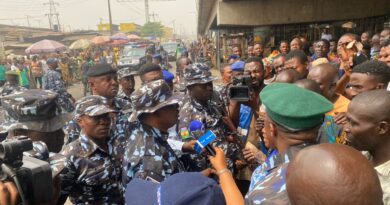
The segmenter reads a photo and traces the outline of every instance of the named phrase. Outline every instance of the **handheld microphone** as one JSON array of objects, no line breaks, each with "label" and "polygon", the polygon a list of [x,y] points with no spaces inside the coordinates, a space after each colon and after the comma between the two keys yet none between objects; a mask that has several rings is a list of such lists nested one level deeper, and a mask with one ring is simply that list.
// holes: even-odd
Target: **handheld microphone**
[{"label": "handheld microphone", "polygon": [[197,139],[197,141],[194,147],[194,150],[199,154],[201,154],[204,149],[208,155],[215,156],[216,154],[215,149],[211,146],[211,142],[215,140],[216,139],[216,135],[211,131],[210,130],[205,133],[204,128],[204,126],[202,122],[194,120],[190,124],[189,129],[192,136]]}]

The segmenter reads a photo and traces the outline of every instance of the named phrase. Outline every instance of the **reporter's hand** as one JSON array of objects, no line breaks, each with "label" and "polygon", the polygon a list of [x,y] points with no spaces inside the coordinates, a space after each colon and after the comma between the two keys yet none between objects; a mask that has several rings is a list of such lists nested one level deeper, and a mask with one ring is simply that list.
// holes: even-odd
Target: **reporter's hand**
[{"label": "reporter's hand", "polygon": [[202,175],[206,176],[207,177],[211,176],[209,175],[215,174],[215,170],[210,168],[208,168],[206,169],[202,171],[201,170]]},{"label": "reporter's hand", "polygon": [[217,147],[214,147],[215,153],[216,151],[216,155],[215,157],[211,156],[208,156],[209,159],[214,168],[217,172],[219,171],[227,168],[226,158],[224,153],[222,149]]},{"label": "reporter's hand", "polygon": [[192,152],[194,151],[194,147],[197,141],[198,140],[190,140],[190,141],[183,144],[182,149],[183,152]]},{"label": "reporter's hand", "polygon": [[16,205],[18,204],[19,194],[17,189],[14,183],[12,182],[0,182],[0,205]]},{"label": "reporter's hand", "polygon": [[342,112],[344,113],[336,113],[336,116],[334,118],[335,123],[338,125],[342,125],[346,123],[347,121],[346,113]]}]

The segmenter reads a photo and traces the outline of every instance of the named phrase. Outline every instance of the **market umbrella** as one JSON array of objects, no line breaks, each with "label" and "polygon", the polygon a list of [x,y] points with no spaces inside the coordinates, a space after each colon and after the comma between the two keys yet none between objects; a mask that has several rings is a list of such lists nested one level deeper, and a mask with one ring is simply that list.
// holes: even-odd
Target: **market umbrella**
[{"label": "market umbrella", "polygon": [[115,46],[116,45],[121,45],[125,44],[129,42],[128,40],[113,40],[108,44],[113,45]]},{"label": "market umbrella", "polygon": [[66,46],[56,41],[50,40],[45,39],[45,40],[40,41],[33,44],[24,51],[28,54],[50,53],[59,52],[65,51],[67,48]]},{"label": "market umbrella", "polygon": [[90,40],[86,39],[80,39],[78,40],[77,40],[70,45],[69,48],[70,49],[75,50],[80,49],[84,49],[88,48],[91,44],[92,42]]},{"label": "market umbrella", "polygon": [[112,38],[109,39],[114,40],[129,40],[127,36],[125,35],[127,34],[122,33],[118,33],[116,34],[110,37]]},{"label": "market umbrella", "polygon": [[105,44],[106,43],[110,42],[110,38],[107,36],[95,36],[95,37],[91,39],[91,42],[97,45]]},{"label": "market umbrella", "polygon": [[127,36],[129,40],[137,40],[141,39],[138,35],[132,34],[128,36]]}]

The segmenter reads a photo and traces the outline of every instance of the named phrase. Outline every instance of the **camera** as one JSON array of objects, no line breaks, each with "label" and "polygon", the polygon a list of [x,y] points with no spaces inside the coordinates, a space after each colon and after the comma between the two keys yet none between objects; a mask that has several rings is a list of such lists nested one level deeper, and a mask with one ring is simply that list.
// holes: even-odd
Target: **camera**
[{"label": "camera", "polygon": [[252,89],[251,83],[252,85],[252,80],[250,75],[239,75],[241,76],[237,76],[233,77],[232,81],[232,85],[229,88],[229,98],[232,100],[242,102],[246,102],[250,100],[250,93]]},{"label": "camera", "polygon": [[0,144],[0,181],[13,181],[17,188],[23,204],[27,205],[50,202],[53,195],[53,188],[52,173],[50,165],[46,162],[32,157],[25,156],[24,153],[33,150],[33,142],[28,138],[23,136],[11,141],[5,141]]}]

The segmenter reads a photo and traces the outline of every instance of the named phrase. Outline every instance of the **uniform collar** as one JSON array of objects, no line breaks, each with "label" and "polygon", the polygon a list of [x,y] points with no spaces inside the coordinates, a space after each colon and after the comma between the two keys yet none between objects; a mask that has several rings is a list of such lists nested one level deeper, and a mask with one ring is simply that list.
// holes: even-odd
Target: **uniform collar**
[{"label": "uniform collar", "polygon": [[273,169],[277,167],[282,164],[289,163],[296,155],[299,151],[307,147],[308,146],[313,145],[313,143],[303,143],[305,144],[294,145],[289,147],[286,151],[286,153],[282,154],[275,152],[273,152],[277,154],[275,155],[271,154],[269,159],[270,161],[273,160],[274,162],[269,164],[272,165],[267,168],[268,170]]},{"label": "uniform collar", "polygon": [[[88,157],[89,156],[96,152],[97,150],[101,150],[100,151],[108,154],[105,150],[101,148],[95,143],[87,136],[83,133],[81,133],[80,138],[80,142],[81,148],[84,154],[84,156]],[[111,150],[110,145],[109,146],[109,150]]]},{"label": "uniform collar", "polygon": [[122,110],[122,108],[124,108],[130,104],[131,103],[127,100],[116,97],[115,97],[113,101],[115,109],[118,111]]},{"label": "uniform collar", "polygon": [[200,103],[194,99],[192,98],[191,100],[193,107],[197,109],[202,111],[203,110],[207,111],[209,105],[208,104],[204,105]]},{"label": "uniform collar", "polygon": [[169,134],[170,133],[165,133],[156,128],[150,126],[145,124],[141,123],[141,126],[142,128],[148,135],[153,136],[157,138],[159,138],[165,141],[167,141]]}]

